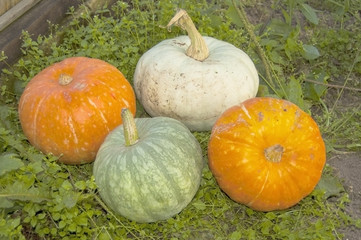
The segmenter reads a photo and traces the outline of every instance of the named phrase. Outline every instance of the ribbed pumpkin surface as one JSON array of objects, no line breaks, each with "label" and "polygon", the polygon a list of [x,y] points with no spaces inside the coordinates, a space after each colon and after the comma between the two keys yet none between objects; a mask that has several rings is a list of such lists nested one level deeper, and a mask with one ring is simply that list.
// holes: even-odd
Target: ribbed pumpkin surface
[{"label": "ribbed pumpkin surface", "polygon": [[271,98],[254,98],[246,101],[225,111],[213,127],[208,149],[209,165],[219,185],[233,200],[246,205],[256,210],[269,211],[287,208],[293,206],[312,191],[320,179],[326,159],[325,145],[316,122],[293,103],[283,100]]},{"label": "ribbed pumpkin surface", "polygon": [[210,56],[205,60],[201,62],[189,57],[185,54],[186,48],[191,44],[188,36],[181,36],[176,38],[165,40],[155,46],[146,52],[139,60],[134,76],[134,89],[137,97],[149,115],[154,116],[166,116],[182,121],[190,130],[201,131],[210,131],[216,120],[226,109],[239,103],[256,95],[258,88],[259,81],[257,71],[251,59],[243,51],[228,43],[209,37],[203,37],[210,50]]},{"label": "ribbed pumpkin surface", "polygon": [[22,128],[31,144],[45,153],[51,153],[60,157],[59,161],[70,164],[79,164],[93,161],[100,146],[109,132],[122,123],[120,115],[121,109],[127,107],[134,115],[136,110],[135,95],[130,84],[119,70],[110,64],[98,59],[82,57],[72,57],[52,65],[37,74],[27,85],[19,101],[19,115]]},{"label": "ribbed pumpkin surface", "polygon": [[131,146],[125,146],[124,133],[122,125],[113,130],[107,137],[100,148],[94,163],[94,175],[101,197],[109,207],[118,213],[132,220],[139,222],[151,222],[168,219],[178,213],[188,205],[199,188],[201,177],[201,172],[203,167],[202,152],[198,142],[186,127],[178,121],[170,118],[162,117],[135,119],[139,137],[138,142]]}]

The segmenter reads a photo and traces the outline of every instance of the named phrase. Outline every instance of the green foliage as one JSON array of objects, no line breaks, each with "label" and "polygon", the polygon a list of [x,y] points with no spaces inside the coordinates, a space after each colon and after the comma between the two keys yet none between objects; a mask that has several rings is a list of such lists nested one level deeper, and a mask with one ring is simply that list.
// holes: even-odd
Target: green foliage
[{"label": "green foliage", "polygon": [[[271,62],[274,80],[273,83],[264,78],[268,90],[264,89],[260,94],[271,95],[275,95],[279,97],[288,99],[304,108],[302,109],[309,110],[310,104],[320,104],[319,99],[324,96],[327,83],[331,80],[346,80],[339,74],[349,71],[349,67],[355,62],[355,66],[351,70],[353,79],[352,83],[359,84],[360,68],[360,56],[356,60],[357,52],[357,46],[361,44],[360,33],[356,30],[360,25],[360,21],[352,24],[345,28],[339,28],[337,21],[335,24],[336,12],[342,12],[343,22],[347,21],[354,16],[351,12],[347,12],[345,6],[334,1],[330,1],[334,6],[331,8],[326,6],[327,14],[317,10],[305,1],[299,0],[291,0],[289,1],[277,1],[278,4],[273,6],[271,14],[272,18],[268,18],[263,23],[256,26],[256,31],[259,31],[260,37],[259,41],[269,60]],[[286,88],[295,87],[296,84],[303,89],[295,95],[290,95]],[[262,66],[257,66],[262,76],[266,74]],[[314,7],[325,8],[325,3]],[[299,79],[297,83],[291,79]],[[335,18],[329,19],[328,14]],[[359,7],[354,6],[354,9],[359,9]],[[333,79],[329,79],[332,75]],[[317,27],[322,24],[323,26]]]},{"label": "green foliage", "polygon": [[361,124],[360,120],[361,114],[361,106],[347,111],[341,111],[339,110],[317,117],[319,121],[323,123],[320,126],[322,131],[326,137],[325,140],[328,151],[336,152],[355,151],[360,151],[361,147]]},{"label": "green foliage", "polygon": [[[93,13],[84,5],[78,10],[71,8],[68,14],[71,20],[64,26],[52,26],[50,35],[35,38],[24,31],[22,50],[23,55],[18,62],[1,72],[0,109],[0,239],[198,239],[342,239],[341,229],[350,225],[361,227],[360,220],[352,219],[347,213],[348,194],[328,166],[317,188],[296,206],[288,210],[265,213],[254,211],[229,199],[219,188],[208,168],[204,168],[201,186],[196,196],[189,206],[177,216],[168,220],[149,224],[138,224],[113,214],[98,196],[92,173],[92,164],[69,166],[59,164],[56,157],[40,153],[29,144],[22,133],[16,109],[18,99],[26,83],[37,73],[51,64],[71,56],[84,56],[102,59],[116,66],[131,83],[136,63],[142,54],[160,41],[185,33],[174,27],[170,33],[162,27],[172,18],[178,6],[186,9],[202,34],[230,42],[248,53],[256,64],[262,78],[259,94],[287,98],[309,112],[316,107],[319,113],[316,117],[324,134],[329,151],[360,151],[361,116],[360,107],[343,113],[333,105],[327,96],[330,92],[326,85],[332,81],[350,84],[354,87],[360,87],[361,59],[356,46],[361,46],[360,19],[358,14],[361,4],[360,0],[315,2],[299,0],[273,1],[266,6],[271,13],[267,20],[258,22],[257,8],[263,4],[252,1],[245,7],[255,28],[260,45],[270,63],[273,78],[270,83],[265,77],[265,68],[245,30],[244,25],[231,1],[164,1],[139,0],[135,1],[117,1],[114,5],[100,9]],[[207,148],[210,132],[193,132],[203,148],[204,161],[207,161]],[[147,116],[138,104],[137,116]],[[2,53],[0,60],[6,62],[6,56]],[[336,97],[343,93],[337,92]]]}]

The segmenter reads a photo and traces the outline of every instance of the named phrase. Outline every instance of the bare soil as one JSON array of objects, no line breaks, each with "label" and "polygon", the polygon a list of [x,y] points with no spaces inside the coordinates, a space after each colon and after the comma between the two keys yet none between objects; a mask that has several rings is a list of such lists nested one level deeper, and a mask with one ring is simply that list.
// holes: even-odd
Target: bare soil
[{"label": "bare soil", "polygon": [[[355,218],[361,219],[361,152],[357,152],[353,153],[336,154],[328,159],[327,163],[335,169],[335,172],[338,177],[343,180],[343,184],[347,193],[349,194],[350,202],[348,206],[348,210],[349,214]],[[361,229],[352,227],[343,230],[346,239],[351,240],[357,240],[361,239]]]},{"label": "bare soil", "polygon": [[[361,220],[361,151],[354,152],[346,151],[339,153],[333,153],[328,157],[327,162],[335,171],[336,176],[341,179],[346,192],[348,193],[350,201],[347,210],[350,215],[355,219]],[[336,110],[339,112],[344,112],[358,108],[361,103],[361,91],[344,91],[338,101]],[[361,228],[350,227],[341,231],[345,235],[344,240],[361,240]],[[329,105],[333,105],[340,91],[331,88],[329,89],[325,98]],[[343,82],[335,80],[335,84],[342,86]]]}]

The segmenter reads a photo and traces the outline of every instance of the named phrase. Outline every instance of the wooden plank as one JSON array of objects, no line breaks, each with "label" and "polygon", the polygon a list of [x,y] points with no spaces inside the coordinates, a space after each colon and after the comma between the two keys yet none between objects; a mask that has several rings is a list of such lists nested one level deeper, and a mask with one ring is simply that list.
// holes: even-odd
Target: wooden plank
[{"label": "wooden plank", "polygon": [[34,39],[39,35],[46,35],[49,30],[49,21],[53,24],[60,24],[65,27],[69,22],[69,18],[67,18],[66,13],[72,5],[76,8],[75,14],[81,14],[83,8],[78,8],[79,5],[83,3],[89,8],[92,13],[105,5],[109,6],[116,2],[116,0],[39,0],[38,3],[31,8],[8,26],[2,31],[0,31],[0,52],[4,51],[7,57],[6,64],[4,62],[0,62],[0,70],[16,62],[21,55],[21,47],[22,41],[20,38],[23,30],[27,31]]},{"label": "wooden plank", "polygon": [[7,11],[7,12],[0,16],[0,32],[22,15],[39,2],[41,1],[39,0],[23,0],[17,4]]},{"label": "wooden plank", "polygon": [[[6,56],[8,56],[7,63],[11,65],[18,59],[21,54],[20,48],[22,43],[20,38],[23,30],[28,31],[32,36],[45,35],[49,29],[49,25],[48,21],[54,24],[58,24],[63,20],[66,15],[66,12],[69,10],[70,6],[77,6],[83,2],[82,0],[42,0],[11,24],[2,31],[0,33],[0,51],[4,51]],[[0,69],[7,67],[3,62],[0,62]]]},{"label": "wooden plank", "polygon": [[1,0],[0,3],[0,15],[4,14],[5,12],[14,6],[22,0]]}]

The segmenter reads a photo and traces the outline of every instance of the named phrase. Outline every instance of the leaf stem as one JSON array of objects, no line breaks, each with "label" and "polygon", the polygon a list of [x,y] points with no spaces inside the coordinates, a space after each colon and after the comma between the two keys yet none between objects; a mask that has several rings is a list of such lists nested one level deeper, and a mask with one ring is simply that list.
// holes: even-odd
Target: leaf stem
[{"label": "leaf stem", "polygon": [[118,218],[117,217],[107,206],[98,196],[94,194],[93,196],[96,201],[97,202],[98,202],[103,209],[109,214],[123,227],[127,230],[129,234],[130,234],[136,239],[141,239],[136,236],[138,235],[135,235],[129,227],[128,227]]},{"label": "leaf stem", "polygon": [[353,62],[346,77],[345,81],[342,88],[341,89],[341,90],[337,97],[335,102],[334,103],[332,107],[331,112],[334,111],[335,108],[344,91],[345,88],[346,90],[346,85],[348,82],[350,78],[352,72],[357,62],[357,60],[361,52],[361,49],[358,49],[358,52],[357,52]]},{"label": "leaf stem", "polygon": [[268,83],[272,89],[274,84],[272,78],[270,67],[270,64],[261,46],[258,41],[256,36],[254,32],[252,24],[248,21],[248,19],[244,10],[242,1],[238,1],[240,2],[239,8],[237,5],[235,1],[236,0],[232,0],[233,5],[236,10],[238,15],[243,23],[251,39],[254,43],[256,47],[256,51],[260,58],[264,66],[266,74],[268,81]]},{"label": "leaf stem", "polygon": [[348,87],[343,85],[330,84],[328,83],[319,82],[315,80],[307,79],[303,79],[303,81],[308,82],[319,85],[322,85],[327,87],[340,89],[344,89],[348,90],[353,91],[361,92],[361,88]]}]

